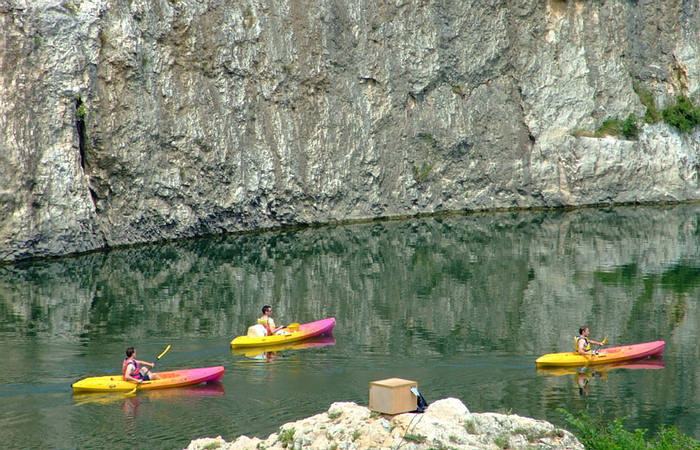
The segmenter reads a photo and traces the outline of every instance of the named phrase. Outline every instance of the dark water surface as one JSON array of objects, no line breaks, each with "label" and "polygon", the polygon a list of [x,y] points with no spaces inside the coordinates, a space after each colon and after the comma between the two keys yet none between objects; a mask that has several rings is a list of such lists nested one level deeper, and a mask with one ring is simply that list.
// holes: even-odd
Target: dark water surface
[{"label": "dark water surface", "polygon": [[[194,438],[220,435],[229,441],[241,434],[267,436],[283,423],[326,411],[334,400],[368,404],[369,381],[395,376],[415,380],[428,402],[447,397],[458,397],[473,412],[493,411],[510,412],[567,425],[557,408],[627,418],[627,426],[655,429],[671,424],[700,439],[700,205],[667,207],[592,209],[563,212],[478,214],[309,229],[202,240],[0,267],[0,433],[5,448],[183,448]],[[161,370],[224,364],[227,372],[220,384],[139,394],[129,397],[119,394],[73,396],[69,384],[83,377],[119,373],[125,347],[135,344],[140,358],[152,360],[169,343],[173,347],[157,366]],[[587,323],[595,340],[608,336],[611,345],[666,339],[664,359],[647,361],[647,368],[629,366],[598,373],[537,372],[534,361],[539,354],[572,349],[577,327]],[[231,352],[229,342],[252,323],[264,303],[272,304],[278,323],[305,322],[333,316],[337,321],[333,338],[314,342],[312,346],[252,357]]]}]

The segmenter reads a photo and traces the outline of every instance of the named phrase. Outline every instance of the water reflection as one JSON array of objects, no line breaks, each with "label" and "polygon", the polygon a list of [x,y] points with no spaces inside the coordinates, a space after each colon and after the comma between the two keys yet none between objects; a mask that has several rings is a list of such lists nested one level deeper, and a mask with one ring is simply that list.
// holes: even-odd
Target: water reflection
[{"label": "water reflection", "polygon": [[[174,415],[173,404],[139,395],[139,404],[118,403],[128,410],[150,409],[154,424],[141,423],[141,436],[161,428],[171,449],[200,434],[270,433],[282,422],[317,413],[334,400],[365,401],[367,381],[395,376],[419,380],[427,398],[459,397],[475,412],[506,407],[520,414],[555,420],[558,407],[582,408],[572,401],[570,379],[535,376],[535,357],[570,347],[582,323],[609,336],[612,342],[644,342],[663,338],[666,342],[666,370],[618,371],[612,382],[624,395],[591,386],[589,395],[601,401],[610,417],[634,417],[633,425],[650,428],[671,423],[700,438],[700,345],[700,310],[700,205],[656,207],[464,215],[284,231],[183,242],[61,259],[0,266],[0,340],[11,349],[0,369],[0,392],[10,412],[0,418],[0,428],[8,445],[20,446],[25,435],[42,436],[44,447],[64,447],[87,435],[99,443],[107,436],[120,446],[137,443],[109,434],[114,415],[122,412],[92,403],[79,409],[62,403],[75,379],[119,371],[124,348],[133,344],[146,354],[158,354],[168,342],[178,346],[166,356],[169,367],[227,365],[225,402],[213,397],[183,429],[182,415]],[[311,350],[280,350],[274,364],[260,364],[244,355],[231,355],[228,343],[258,317],[261,304],[273,304],[279,322],[308,322],[324,317],[336,317],[335,343]],[[251,416],[241,411],[240,403],[256,405]],[[179,406],[184,415],[194,410],[192,405]],[[279,399],[294,398],[280,407]]]},{"label": "water reflection", "polygon": [[132,406],[137,406],[142,399],[168,401],[183,401],[191,398],[210,397],[221,397],[225,393],[223,384],[219,382],[211,382],[191,386],[187,386],[176,388],[142,391],[132,394],[122,392],[116,393],[111,392],[105,393],[73,393],[74,406],[90,404],[106,405],[115,403],[119,403],[123,405],[128,401]]},{"label": "water reflection", "polygon": [[[655,209],[584,210],[568,212],[477,215],[303,230],[186,242],[142,249],[130,249],[66,259],[0,267],[0,319],[2,335],[56,337],[87,342],[99,336],[181,335],[233,336],[256,318],[260,303],[274,304],[279,317],[304,321],[333,316],[356,327],[357,338],[373,349],[401,341],[403,346],[442,354],[486,348],[527,352],[569,344],[571,332],[583,321],[625,342],[645,341],[675,332],[684,337],[700,325],[696,311],[700,281],[698,208],[685,207]],[[532,333],[533,324],[558,324],[544,327],[539,333]],[[640,328],[636,321],[643,316],[652,326]],[[398,334],[388,323],[399,325]]]},{"label": "water reflection", "polygon": [[323,335],[302,341],[276,345],[251,348],[240,348],[231,350],[233,355],[242,355],[248,358],[262,360],[271,360],[280,353],[287,350],[301,350],[335,345],[335,339],[333,335]]},{"label": "water reflection", "polygon": [[596,366],[574,367],[538,367],[537,370],[538,375],[558,376],[564,376],[573,375],[579,394],[579,395],[588,396],[591,382],[597,378],[607,381],[608,372],[619,369],[634,370],[657,370],[664,369],[665,366],[663,357],[653,357],[643,359]]}]

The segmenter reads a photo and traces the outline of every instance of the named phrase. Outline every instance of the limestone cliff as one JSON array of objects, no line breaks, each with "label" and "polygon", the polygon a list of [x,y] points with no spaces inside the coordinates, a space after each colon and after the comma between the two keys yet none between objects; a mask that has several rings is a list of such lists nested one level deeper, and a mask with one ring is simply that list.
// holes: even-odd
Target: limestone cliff
[{"label": "limestone cliff", "polygon": [[682,94],[693,98],[700,94],[700,12],[695,2],[639,0],[589,1],[535,0],[485,1],[246,0],[0,0],[0,261],[58,255],[136,243],[284,226],[461,210],[472,210],[700,199],[698,133],[684,134],[662,122],[644,125],[637,139],[585,137],[573,130],[594,130],[606,119],[646,113],[639,92],[647,93],[660,109]]}]

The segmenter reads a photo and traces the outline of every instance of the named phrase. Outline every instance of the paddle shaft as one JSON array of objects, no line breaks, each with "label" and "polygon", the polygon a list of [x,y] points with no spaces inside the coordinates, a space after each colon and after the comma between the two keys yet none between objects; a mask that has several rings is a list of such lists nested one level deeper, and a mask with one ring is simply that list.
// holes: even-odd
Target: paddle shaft
[{"label": "paddle shaft", "polygon": [[597,356],[599,356],[599,352],[603,345],[604,346],[606,344],[608,337],[606,336],[600,343],[595,351],[593,351],[592,355]]}]

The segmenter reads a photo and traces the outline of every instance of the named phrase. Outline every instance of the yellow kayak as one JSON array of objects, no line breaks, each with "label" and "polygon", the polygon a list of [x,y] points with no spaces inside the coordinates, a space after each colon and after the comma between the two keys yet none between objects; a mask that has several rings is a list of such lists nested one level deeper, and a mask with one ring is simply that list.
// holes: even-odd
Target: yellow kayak
[{"label": "yellow kayak", "polygon": [[[157,372],[159,379],[142,382],[137,388],[142,391],[187,386],[208,382],[220,381],[225,371],[223,366],[212,367],[185,369],[161,372]],[[73,384],[72,387],[74,392],[131,392],[137,385],[135,382],[124,380],[122,375],[109,375],[107,376],[91,377],[83,379]]]},{"label": "yellow kayak", "polygon": [[547,354],[537,358],[536,363],[537,367],[556,366],[585,366],[607,364],[643,358],[650,356],[659,356],[664,352],[665,342],[662,340],[650,342],[623,346],[606,348],[600,349],[599,354],[591,355],[584,355],[574,352],[568,352]]},{"label": "yellow kayak", "polygon": [[317,336],[331,334],[335,324],[335,318],[328,318],[317,321],[299,325],[298,329],[286,330],[282,330],[285,334],[277,334],[269,336],[239,336],[232,340],[230,344],[232,349],[250,347],[265,347],[275,345],[280,345],[307,339]]}]

